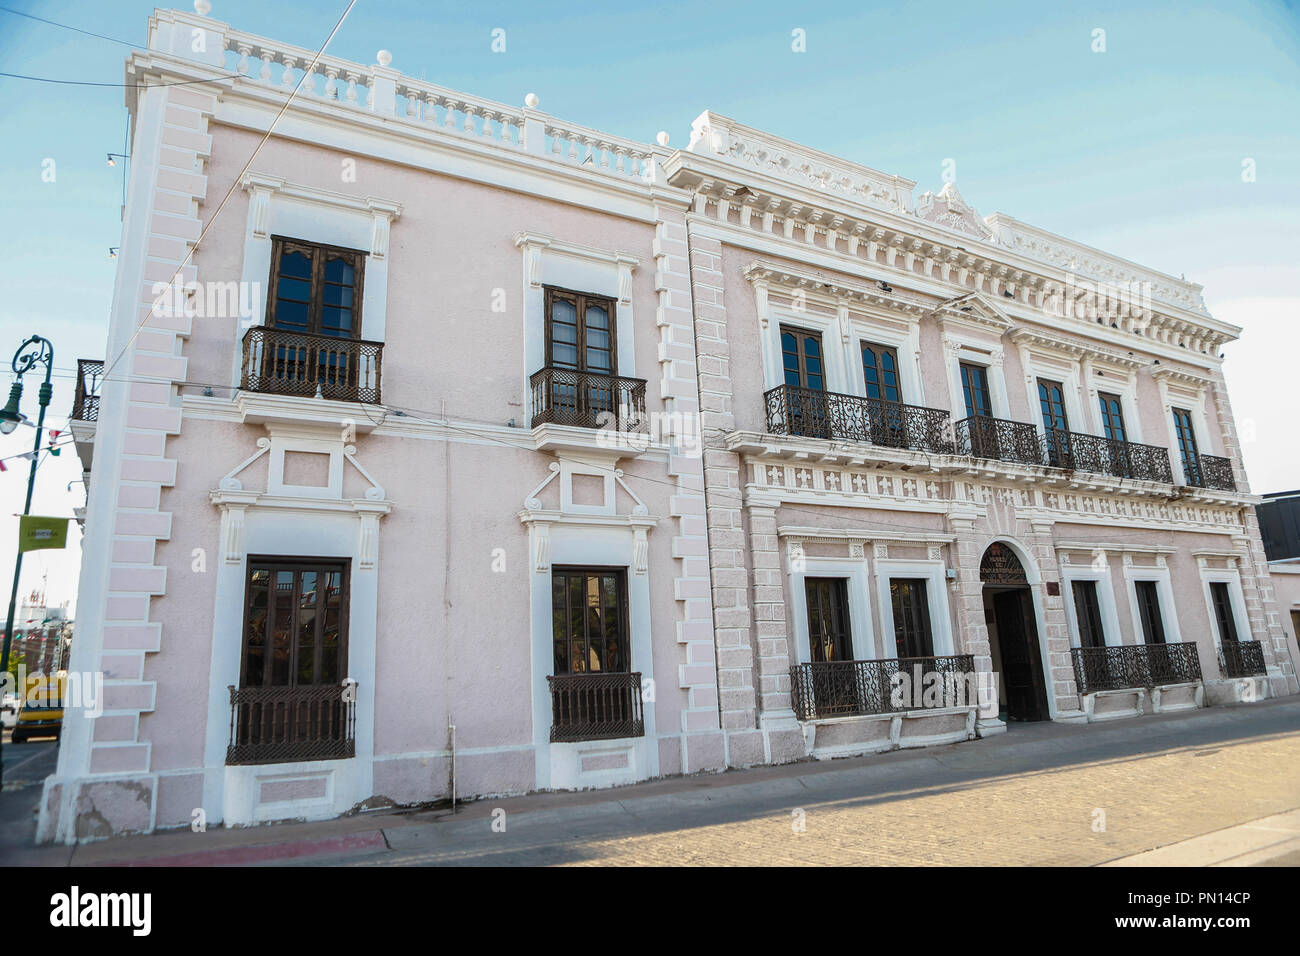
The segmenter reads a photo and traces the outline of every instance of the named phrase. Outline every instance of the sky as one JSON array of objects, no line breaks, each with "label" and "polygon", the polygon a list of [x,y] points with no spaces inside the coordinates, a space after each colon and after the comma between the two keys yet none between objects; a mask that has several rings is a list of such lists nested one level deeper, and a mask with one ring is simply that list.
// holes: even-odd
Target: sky
[{"label": "sky", "polygon": [[[468,93],[519,106],[530,91],[558,118],[648,143],[664,129],[672,146],[686,146],[692,120],[705,110],[918,182],[916,193],[941,187],[945,168],[954,169],[961,195],[984,216],[995,211],[1203,285],[1211,314],[1243,327],[1242,339],[1226,347],[1225,369],[1252,491],[1300,489],[1294,390],[1300,322],[1300,4],[1278,0],[1142,2],[775,2],[619,4],[358,0],[328,52],[366,64],[387,48],[397,70]],[[107,252],[119,242],[122,164],[108,168],[105,153],[122,152],[126,118],[122,88],[48,84],[0,76],[0,388],[10,385],[8,356],[32,333],[51,338],[56,350],[52,427],[66,426],[77,358],[102,358],[115,263]],[[0,0],[0,72],[63,80],[121,84],[128,44],[142,44],[153,3],[137,0]],[[246,32],[314,49],[326,38],[348,0],[212,0],[211,16]],[[41,461],[32,512],[66,516],[85,502],[79,466],[71,448]],[[75,531],[66,550],[29,553],[21,594],[47,581],[50,604],[74,600],[79,553]],[[0,477],[0,543],[15,541],[28,464],[10,459]],[[0,459],[30,449],[34,431],[24,427],[0,440]],[[108,37],[93,37],[14,15],[11,9]],[[0,582],[12,578],[11,547],[0,544]],[[36,382],[27,385],[23,410],[35,417]],[[493,52],[494,30],[504,30],[505,51]]]}]

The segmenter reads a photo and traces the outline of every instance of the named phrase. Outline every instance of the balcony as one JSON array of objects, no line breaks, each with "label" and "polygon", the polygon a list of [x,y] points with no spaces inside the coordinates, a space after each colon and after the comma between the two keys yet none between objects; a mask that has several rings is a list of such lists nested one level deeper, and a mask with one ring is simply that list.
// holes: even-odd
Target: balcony
[{"label": "balcony", "polygon": [[1044,460],[1042,442],[1035,427],[1029,424],[983,416],[973,416],[957,421],[954,426],[957,453],[979,458],[1030,465],[1042,465]]},{"label": "balcony", "polygon": [[[798,719],[803,720],[892,713],[916,708],[914,698],[921,693],[927,675],[938,674],[945,706],[973,705],[977,703],[971,684],[975,671],[973,655],[802,663],[790,669],[792,707]],[[908,699],[896,702],[893,693],[895,676],[904,674],[915,685],[918,672],[923,686],[912,686]]]},{"label": "balcony", "polygon": [[348,699],[345,685],[319,685],[299,687],[257,687],[237,689],[230,685],[231,723],[226,762],[229,766],[349,758],[355,755],[355,695]]},{"label": "balcony", "polygon": [[1079,694],[1089,694],[1097,691],[1142,688],[1191,682],[1203,679],[1196,643],[1186,642],[1170,644],[1144,644],[1072,649],[1073,666]]},{"label": "balcony", "polygon": [[100,360],[79,359],[73,408],[69,416],[71,421],[95,422],[98,418],[100,398],[100,390],[104,374],[104,362]]},{"label": "balcony", "polygon": [[1215,490],[1236,491],[1231,459],[1223,457],[1197,454],[1193,454],[1183,458],[1182,462],[1186,484],[1193,487]]},{"label": "balcony", "polygon": [[592,372],[546,367],[531,375],[530,383],[532,392],[532,427],[548,424],[594,429],[609,428],[624,432],[644,432],[648,426],[645,401],[646,380],[620,377]]},{"label": "balcony", "polygon": [[770,433],[804,437],[858,441],[880,446],[950,454],[954,451],[949,432],[949,416],[948,411],[813,389],[783,385],[766,391],[767,429]]},{"label": "balcony", "polygon": [[1264,676],[1267,672],[1261,643],[1257,641],[1225,641],[1220,648],[1219,657],[1220,670],[1224,677],[1237,677]]},{"label": "balcony", "polygon": [[1172,484],[1173,478],[1167,449],[1097,436],[1057,429],[1047,429],[1044,438],[1046,464],[1069,470],[1090,472],[1124,478],[1154,481]]},{"label": "balcony", "polygon": [[342,401],[378,404],[381,399],[380,383],[383,343],[370,341],[285,331],[260,326],[249,329],[243,340],[241,389],[252,392],[315,397]]},{"label": "balcony", "polygon": [[550,742],[571,742],[644,736],[641,679],[640,672],[590,673],[547,676],[553,706]]}]

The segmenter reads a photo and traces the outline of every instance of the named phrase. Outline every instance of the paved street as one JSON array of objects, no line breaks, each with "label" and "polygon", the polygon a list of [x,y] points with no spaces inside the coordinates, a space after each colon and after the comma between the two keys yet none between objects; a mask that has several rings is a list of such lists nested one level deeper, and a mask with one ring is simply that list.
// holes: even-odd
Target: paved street
[{"label": "paved street", "polygon": [[[774,864],[1096,865],[1116,860],[1123,864],[1227,865],[1294,864],[1300,849],[1300,799],[1300,697],[1093,725],[1023,724],[1002,737],[919,751],[660,781],[617,790],[478,801],[451,812],[390,813],[319,823],[194,833],[180,832],[66,848],[26,851],[17,862],[92,864],[109,862],[304,865],[569,865]],[[1163,847],[1152,857],[1136,856]]]}]

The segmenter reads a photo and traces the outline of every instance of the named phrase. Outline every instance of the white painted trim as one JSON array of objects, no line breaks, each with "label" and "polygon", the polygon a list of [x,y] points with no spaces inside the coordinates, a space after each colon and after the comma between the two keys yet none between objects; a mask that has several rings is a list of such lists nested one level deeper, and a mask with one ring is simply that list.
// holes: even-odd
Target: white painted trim
[{"label": "white painted trim", "polygon": [[933,650],[935,656],[949,656],[956,653],[951,616],[949,611],[946,576],[946,566],[943,560],[911,560],[880,558],[873,560],[878,605],[880,610],[882,645],[882,659],[897,657],[897,649],[891,638],[894,633],[890,584],[891,578],[924,578],[927,582],[927,596],[931,626]]},{"label": "white painted trim", "polygon": [[961,384],[960,365],[965,364],[977,365],[985,368],[988,381],[992,417],[1007,420],[1012,419],[1004,371],[1004,350],[998,342],[946,331],[943,338],[949,384],[951,416],[955,421],[968,417]]},{"label": "white painted trim", "polygon": [[812,661],[805,586],[807,577],[846,578],[853,659],[862,660],[880,659],[885,656],[876,642],[871,612],[866,558],[834,558],[802,556],[803,570],[795,570],[796,561],[793,554],[787,563],[790,568],[788,575],[795,639],[795,653],[791,664]]},{"label": "white painted trim", "polygon": [[1219,631],[1210,587],[1211,583],[1224,583],[1228,585],[1228,592],[1238,641],[1250,641],[1255,639],[1252,634],[1247,613],[1239,568],[1235,566],[1219,569],[1202,566],[1199,570],[1202,583],[1210,632],[1212,636],[1216,653],[1222,650],[1222,637]]},{"label": "white painted trim", "polygon": [[[630,668],[642,674],[643,686],[654,686],[650,573],[636,573],[638,537],[635,529],[627,526],[627,519],[586,516],[581,523],[558,522],[542,524],[529,522],[530,554],[538,554],[538,535],[546,535],[544,568],[535,560],[530,566],[530,648],[532,679],[532,712],[535,784],[538,789],[573,789],[629,783],[659,776],[659,751],[654,701],[644,701],[644,736],[639,738],[585,742],[581,744],[551,744],[551,699],[546,678],[553,673],[552,569],[553,565],[618,567],[625,569],[631,649]],[[621,772],[580,770],[582,750],[615,748],[621,746],[631,749],[627,768]],[[672,694],[677,690],[666,683],[658,693]]]},{"label": "white painted trim", "polygon": [[1137,581],[1155,581],[1165,633],[1165,642],[1170,644],[1183,642],[1177,614],[1177,607],[1172,589],[1170,571],[1161,558],[1161,566],[1138,566],[1126,563],[1123,571],[1129,602],[1134,644],[1145,643],[1135,586]]},{"label": "white painted trim", "polygon": [[1103,554],[1103,567],[1099,570],[1094,565],[1082,566],[1059,563],[1071,648],[1081,647],[1081,637],[1072,586],[1073,581],[1090,581],[1095,583],[1100,611],[1104,643],[1108,646],[1117,646],[1123,643],[1108,558]]}]

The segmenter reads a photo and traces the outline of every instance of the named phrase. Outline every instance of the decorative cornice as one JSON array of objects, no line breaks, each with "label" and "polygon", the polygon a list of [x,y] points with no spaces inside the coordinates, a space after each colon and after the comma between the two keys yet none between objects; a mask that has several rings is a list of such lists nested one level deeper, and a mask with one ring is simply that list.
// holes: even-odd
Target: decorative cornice
[{"label": "decorative cornice", "polygon": [[815,301],[819,299],[830,306],[851,303],[870,306],[903,313],[914,318],[924,316],[931,308],[929,304],[911,296],[885,292],[879,288],[841,280],[819,274],[789,269],[766,261],[756,260],[743,270],[744,277],[753,284],[763,284],[802,294]]},{"label": "decorative cornice", "polygon": [[1134,370],[1144,367],[1147,363],[1132,357],[1102,347],[1033,328],[1023,327],[1011,331],[1009,337],[1014,343],[1047,352],[1095,362],[1119,368]]}]

